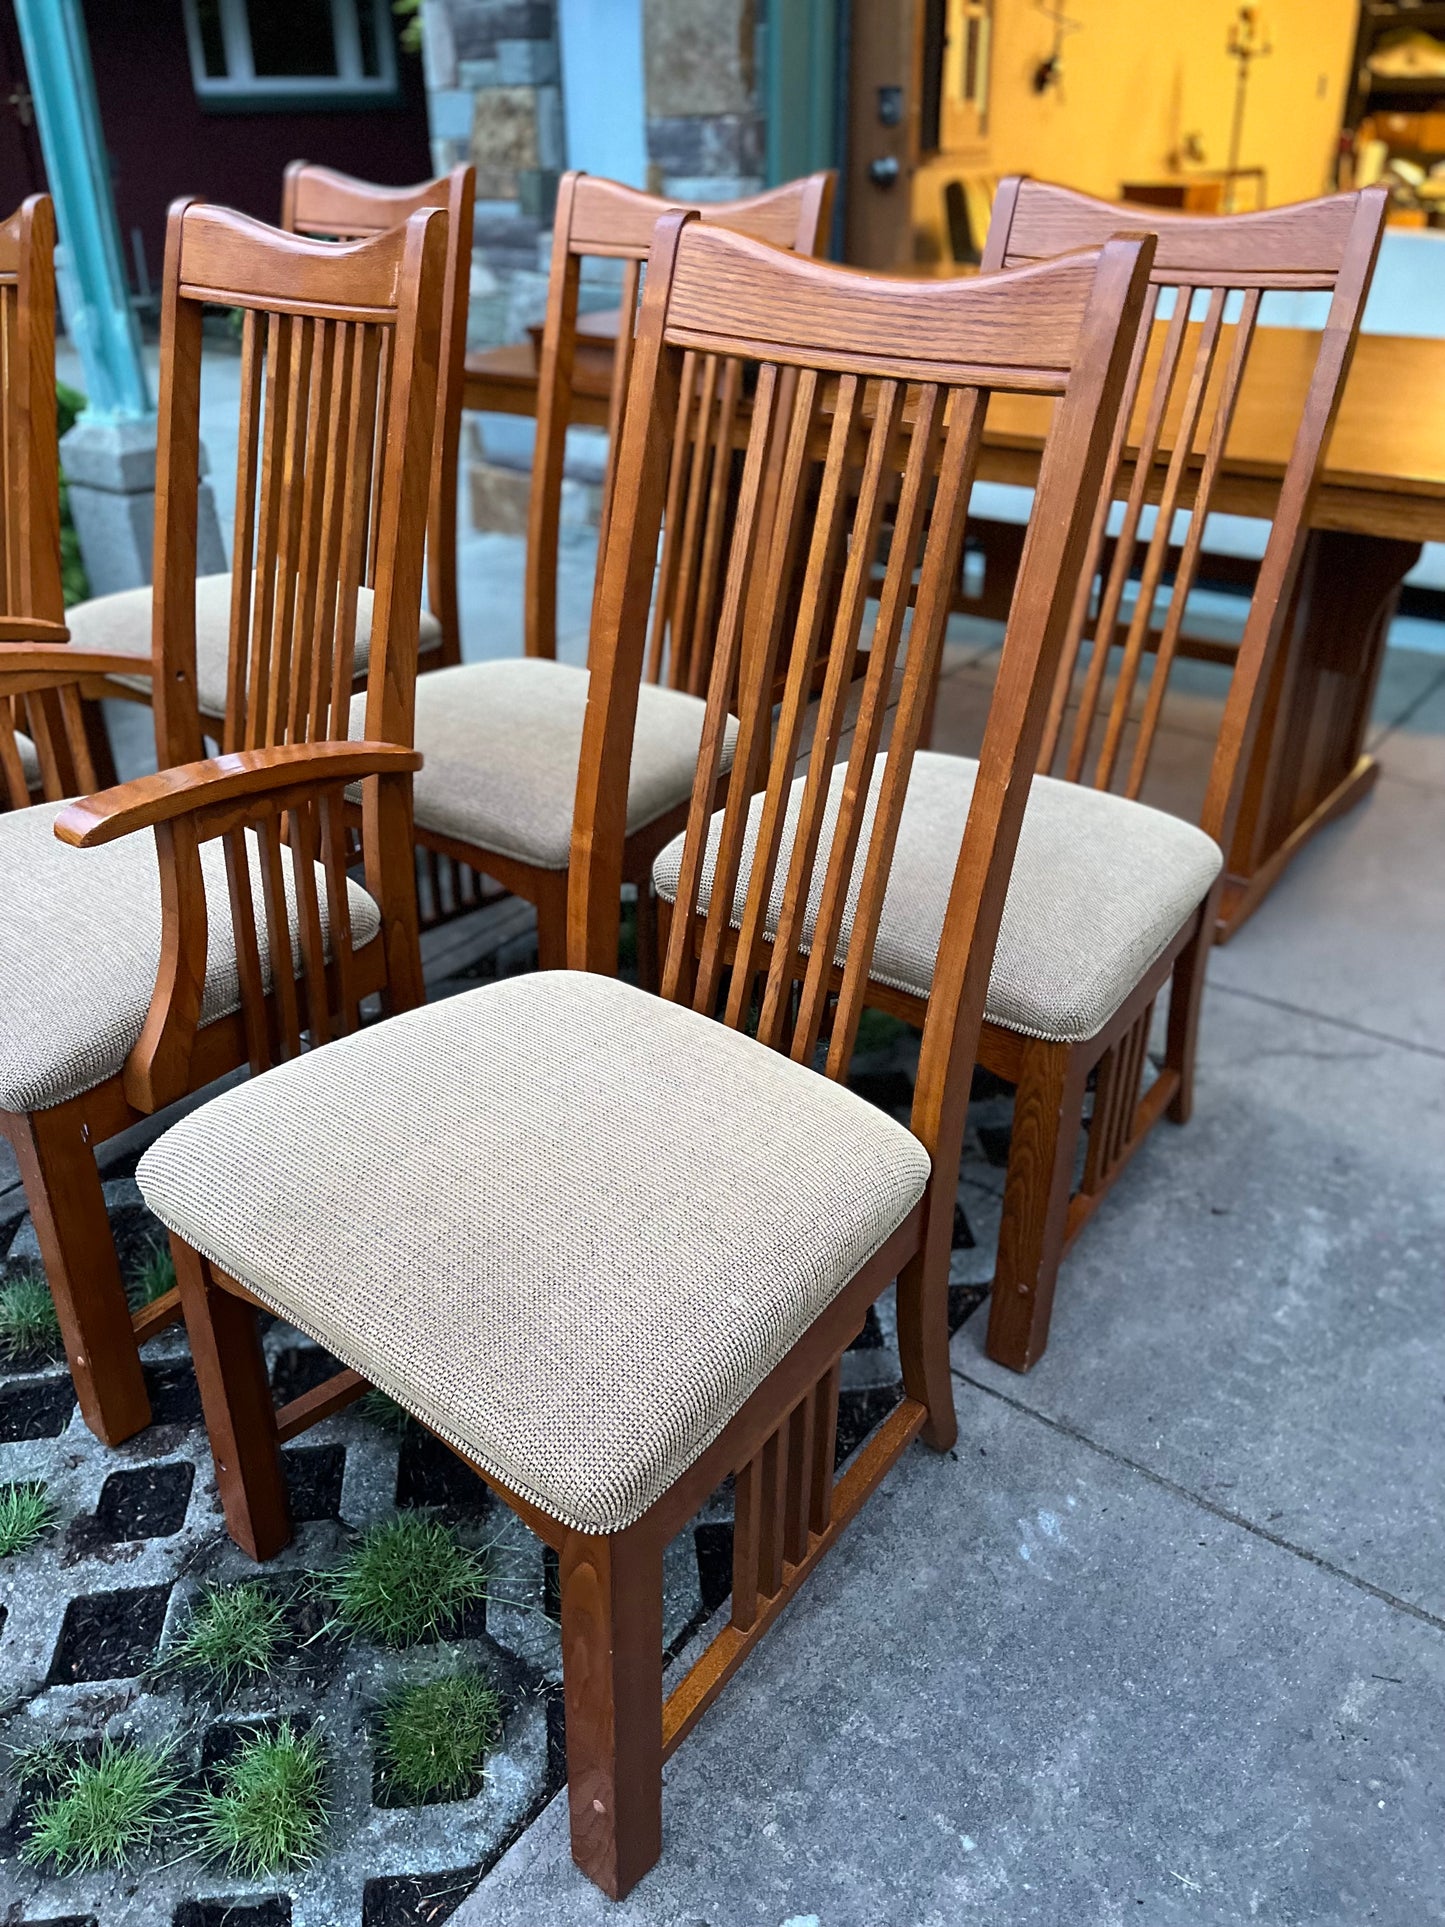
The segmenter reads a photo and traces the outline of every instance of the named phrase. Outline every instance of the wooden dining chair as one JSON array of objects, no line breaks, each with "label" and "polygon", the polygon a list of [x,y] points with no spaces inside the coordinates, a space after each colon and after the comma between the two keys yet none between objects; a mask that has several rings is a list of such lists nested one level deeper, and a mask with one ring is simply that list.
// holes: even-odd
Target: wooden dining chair
[{"label": "wooden dining chair", "polygon": [[[291,1534],[278,1442],[293,1428],[271,1408],[254,1307],[276,1311],[331,1349],[347,1370],[315,1399],[326,1410],[374,1382],[447,1443],[557,1552],[573,1857],[609,1895],[625,1894],[661,1852],[661,1766],[913,1438],[946,1450],[956,1433],[947,1356],[946,1283],[954,1195],[974,1050],[1009,869],[1147,281],[1150,240],[1132,239],[977,283],[909,283],[827,267],[673,211],[658,222],[636,333],[609,535],[593,617],[593,665],[577,789],[568,931],[570,968],[491,983],[372,1028],[226,1094],[170,1129],[141,1159],[137,1181],[170,1230],[229,1532],[256,1559],[275,1554]],[[845,1089],[908,774],[943,636],[986,405],[1000,390],[1055,396],[1056,408],[971,816],[955,873],[941,976],[927,1014],[911,1129]],[[757,793],[768,860],[756,870],[741,935],[717,915],[692,954],[686,916],[674,917],[660,997],[615,980],[630,761],[673,441],[693,355],[743,361],[752,398],[685,840],[683,901],[696,900],[732,712],[739,725],[717,860],[734,870]],[[663,1548],[729,1474],[737,1481],[732,1606],[728,1624],[663,1702]],[[839,1358],[895,1278],[906,1397],[835,1481]],[[787,899],[791,916],[815,853],[825,877],[827,939],[809,955],[760,941],[784,808],[819,666],[824,690]],[[840,808],[829,809],[829,771],[846,710],[880,514],[896,476],[900,504]],[[861,871],[848,961],[836,986],[828,967],[854,869]],[[910,601],[914,602],[900,701],[882,742]],[[865,822],[866,775],[882,753],[881,806]],[[783,562],[752,592],[760,556]]]},{"label": "wooden dining chair", "polygon": [[[536,906],[540,964],[554,968],[564,961],[569,838],[588,682],[585,668],[556,662],[556,582],[566,433],[578,347],[579,296],[584,262],[614,262],[620,266],[620,312],[611,387],[609,453],[602,490],[598,553],[602,554],[612,510],[640,281],[656,221],[673,203],[606,180],[574,172],[564,176],[558,193],[546,317],[539,359],[537,434],[531,484],[525,575],[525,656],[455,667],[418,691],[417,741],[426,758],[415,796],[419,844],[430,855],[421,908],[424,923],[475,901],[477,872]],[[719,617],[723,543],[736,494],[739,439],[746,401],[740,360],[694,355],[689,362],[669,466],[667,509],[634,753],[625,880],[639,890],[639,932],[645,972],[651,967],[650,867],[656,852],[681,828],[696,762],[712,647]],[[700,211],[706,222],[809,255],[820,250],[828,234],[834,177],[826,171],[743,200],[709,205]]]},{"label": "wooden dining chair", "polygon": [[[161,773],[57,809],[57,800],[0,815],[0,1007],[0,1124],[20,1167],[84,1420],[108,1444],[142,1429],[150,1415],[137,1344],[180,1314],[175,1292],[131,1315],[123,1286],[95,1155],[109,1137],[246,1063],[256,1072],[355,1026],[361,1001],[380,992],[398,1010],[422,997],[411,849],[412,710],[446,256],[447,214],[430,210],[374,239],[338,247],[283,234],[225,210],[179,202],[170,214],[163,299],[155,568],[157,720]],[[202,312],[220,299],[243,312],[233,597],[222,756],[203,762],[194,599]],[[50,702],[74,767],[57,788],[84,788],[91,775],[73,698],[117,659],[83,652],[0,647],[0,699]],[[369,573],[375,587],[364,741],[348,741],[358,586]],[[344,795],[361,783],[365,888],[353,882]]]},{"label": "wooden dining chair", "polygon": [[[420,616],[419,668],[425,670],[461,661],[457,586],[457,483],[476,170],[468,164],[421,185],[397,188],[378,186],[300,160],[287,166],[283,182],[280,225],[284,231],[331,241],[368,238],[404,224],[414,211],[437,207],[449,212],[443,324],[443,352],[437,392],[437,422],[428,508],[427,603]],[[227,669],[231,621],[231,572],[202,575],[196,583],[197,676],[202,715],[211,740],[219,742],[227,698]],[[146,587],[98,597],[72,607],[69,622],[76,646],[148,658],[152,647],[152,594]],[[359,592],[353,651],[355,687],[364,692],[368,667],[376,557],[370,552]],[[143,702],[152,700],[149,673],[140,669],[106,685],[104,695]]]},{"label": "wooden dining chair", "polygon": [[[1011,179],[1000,188],[984,270],[1041,261],[1073,247],[1094,245],[1126,223],[1158,233],[1150,294],[1079,581],[998,946],[979,1051],[981,1063],[1017,1089],[987,1343],[989,1356],[1022,1372],[1043,1354],[1061,1257],[1161,1116],[1183,1123],[1191,1114],[1201,1001],[1222,863],[1246,796],[1251,747],[1283,666],[1280,648],[1326,446],[1350,363],[1381,233],[1386,198],[1379,189],[1227,218],[1124,209],[1046,184]],[[1214,490],[1263,296],[1271,290],[1317,290],[1330,296],[1329,312],[1230,679],[1198,825],[1140,803]],[[972,759],[921,752],[914,766],[890,894],[873,958],[869,1001],[914,1023],[923,1023],[945,928],[952,872],[978,769]],[[1153,1007],[1169,991],[1164,1064],[1145,1084]],[[674,845],[659,858],[656,882],[665,903],[675,892],[681,851]],[[1123,500],[1123,527],[1105,548],[1114,501]],[[1138,574],[1138,599],[1124,616],[1125,586]],[[1173,574],[1168,602],[1159,607],[1166,566]]]}]

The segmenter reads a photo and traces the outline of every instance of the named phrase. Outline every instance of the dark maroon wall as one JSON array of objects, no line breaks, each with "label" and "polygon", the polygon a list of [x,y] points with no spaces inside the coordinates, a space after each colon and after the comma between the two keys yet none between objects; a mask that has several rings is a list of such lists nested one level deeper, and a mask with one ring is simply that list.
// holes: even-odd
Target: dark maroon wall
[{"label": "dark maroon wall", "polygon": [[420,57],[398,50],[400,104],[363,110],[223,114],[203,111],[194,91],[179,0],[141,0],[118,6],[115,0],[86,0],[84,11],[127,268],[131,265],[131,229],[141,227],[153,286],[160,283],[167,206],[177,195],[196,194],[273,222],[278,218],[282,175],[286,163],[297,158],[323,163],[380,183],[401,184],[423,180],[432,174]]}]

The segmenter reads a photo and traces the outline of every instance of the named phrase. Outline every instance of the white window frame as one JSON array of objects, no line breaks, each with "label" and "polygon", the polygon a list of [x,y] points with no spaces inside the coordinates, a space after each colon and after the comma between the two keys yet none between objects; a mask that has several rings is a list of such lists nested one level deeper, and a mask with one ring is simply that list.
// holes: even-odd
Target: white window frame
[{"label": "white window frame", "polygon": [[[184,20],[195,92],[204,105],[244,107],[273,104],[277,106],[379,104],[395,97],[397,90],[396,42],[388,0],[329,0],[339,70],[336,75],[256,75],[245,0],[217,0],[227,69],[224,77],[207,73],[196,0],[183,0]],[[372,13],[379,71],[374,77],[363,72],[359,11],[364,6]]]}]

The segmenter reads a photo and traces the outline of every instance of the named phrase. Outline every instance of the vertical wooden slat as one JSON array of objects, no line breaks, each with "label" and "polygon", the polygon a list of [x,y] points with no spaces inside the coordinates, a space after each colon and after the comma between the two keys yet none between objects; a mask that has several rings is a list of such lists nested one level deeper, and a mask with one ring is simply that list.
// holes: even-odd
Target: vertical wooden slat
[{"label": "vertical wooden slat", "polygon": [[226,704],[222,744],[225,752],[243,746],[250,642],[251,599],[256,527],[257,467],[264,374],[261,329],[257,312],[247,309],[244,316],[242,331],[236,499],[232,549],[231,607]]},{"label": "vertical wooden slat", "polygon": [[821,1535],[831,1522],[841,1369],[840,1362],[835,1360],[816,1387],[814,1397],[813,1453],[811,1468],[810,1523],[812,1533]]},{"label": "vertical wooden slat", "polygon": [[788,1421],[788,1470],[783,1548],[785,1560],[796,1566],[806,1556],[810,1531],[815,1421],[815,1390],[810,1390],[794,1409]]},{"label": "vertical wooden slat", "polygon": [[760,1453],[760,1514],[758,1576],[759,1592],[765,1598],[770,1598],[780,1590],[784,1574],[784,1537],[787,1507],[789,1436],[786,1421],[766,1441]]},{"label": "vertical wooden slat", "polygon": [[287,900],[284,885],[278,819],[273,813],[256,822],[255,831],[260,852],[264,903],[273,1005],[276,1015],[277,1054],[283,1060],[300,1054],[300,1025],[297,995],[295,958],[292,946]]},{"label": "vertical wooden slat", "polygon": [[378,399],[379,329],[356,323],[355,372],[348,431],[349,473],[341,529],[341,567],[330,701],[329,734],[344,738],[354,672],[357,597],[362,584],[372,482],[372,467]]},{"label": "vertical wooden slat", "polygon": [[339,1034],[349,1034],[359,1023],[359,1001],[357,997],[348,880],[346,833],[346,805],[342,790],[324,792],[319,803],[322,855],[326,878],[329,938],[337,992],[335,1002],[335,1025]]},{"label": "vertical wooden slat", "polygon": [[316,620],[312,640],[306,730],[309,741],[323,736],[331,698],[334,665],[341,612],[339,603],[344,505],[350,483],[351,421],[356,329],[339,322],[331,327],[332,386],[323,457],[325,474],[317,574]]},{"label": "vertical wooden slat", "polygon": [[29,789],[16,738],[13,712],[9,703],[0,704],[0,774],[4,779],[9,806],[17,810],[26,808],[30,801]]},{"label": "vertical wooden slat", "polygon": [[271,670],[270,653],[277,584],[276,560],[283,502],[283,473],[290,380],[292,319],[276,312],[269,315],[265,365],[265,405],[261,441],[260,493],[257,532],[259,563],[254,579],[245,718],[237,734],[239,747],[259,747],[264,744],[267,699]]},{"label": "vertical wooden slat", "polygon": [[265,985],[257,937],[257,926],[251,879],[251,839],[243,828],[225,832],[223,840],[244,1029],[251,1072],[256,1075],[271,1067],[273,1059],[269,1034]]},{"label": "vertical wooden slat", "polygon": [[305,801],[289,810],[289,833],[309,1031],[313,1047],[329,1042],[328,992],[324,942],[317,885],[318,837],[315,802]]},{"label": "vertical wooden slat", "polygon": [[706,689],[711,666],[715,633],[718,575],[723,549],[723,530],[733,473],[733,435],[741,387],[742,365],[738,357],[728,357],[724,363],[716,426],[708,425],[712,444],[712,460],[696,592],[694,596],[687,653],[689,693],[700,694]]},{"label": "vertical wooden slat", "polygon": [[[662,543],[645,674],[650,682],[663,681],[664,655],[676,603],[678,579],[683,548],[682,531],[683,499],[697,387],[698,356],[691,349],[683,355],[679,385],[679,398],[672,442],[662,532]],[[667,686],[679,688],[676,649],[666,658]]]},{"label": "vertical wooden slat", "polygon": [[676,595],[671,614],[672,655],[669,678],[671,687],[691,689],[691,657],[692,623],[700,565],[700,526],[703,516],[720,364],[718,356],[708,355],[701,362],[700,390],[691,450],[685,465],[685,484]]},{"label": "vertical wooden slat", "polygon": [[755,1456],[742,1467],[735,1477],[733,1560],[731,1623],[739,1631],[749,1631],[756,1622],[759,1604],[758,1583],[762,1509],[762,1470],[759,1457]]},{"label": "vertical wooden slat", "polygon": [[620,448],[624,413],[634,353],[638,294],[642,263],[628,259],[623,268],[618,330],[610,385],[608,436],[598,524],[598,555],[605,554],[615,485],[617,456]]}]

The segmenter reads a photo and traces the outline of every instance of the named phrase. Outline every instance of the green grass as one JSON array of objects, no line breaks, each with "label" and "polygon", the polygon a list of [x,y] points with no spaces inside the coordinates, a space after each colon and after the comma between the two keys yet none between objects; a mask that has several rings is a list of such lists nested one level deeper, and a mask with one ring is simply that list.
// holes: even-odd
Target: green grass
[{"label": "green grass", "polygon": [[138,1309],[152,1302],[174,1288],[177,1282],[173,1258],[167,1243],[158,1241],[149,1246],[145,1257],[132,1275],[127,1293],[133,1308]]},{"label": "green grass", "polygon": [[380,1390],[373,1388],[365,1394],[359,1402],[358,1409],[362,1416],[385,1432],[400,1436],[405,1430],[410,1416],[403,1407]]},{"label": "green grass", "polygon": [[21,1553],[34,1545],[56,1522],[55,1508],[43,1481],[30,1481],[0,1487],[0,1560]]},{"label": "green grass", "polygon": [[161,1750],[106,1740],[96,1761],[70,1760],[53,1792],[39,1800],[32,1815],[33,1830],[20,1855],[33,1866],[51,1862],[61,1875],[108,1866],[126,1868],[151,1849],[172,1818],[176,1787],[167,1755]]},{"label": "green grass", "polygon": [[357,1541],[341,1566],[320,1581],[344,1627],[387,1646],[406,1646],[433,1639],[446,1630],[464,1609],[486,1595],[486,1566],[482,1554],[462,1547],[453,1534],[438,1523],[415,1514],[406,1514],[371,1528]]},{"label": "green grass", "polygon": [[271,1673],[285,1634],[283,1605],[266,1584],[258,1581],[232,1586],[207,1588],[193,1611],[184,1631],[171,1648],[164,1663],[167,1667],[203,1672],[227,1692],[243,1681]]},{"label": "green grass", "polygon": [[197,1834],[199,1849],[233,1875],[256,1879],[285,1868],[305,1865],[315,1858],[326,1829],[327,1813],[324,1792],[325,1764],[321,1743],[315,1732],[302,1734],[283,1721],[273,1734],[257,1732],[220,1771],[220,1791],[202,1795]]},{"label": "green grass", "polygon": [[499,1742],[502,1731],[502,1704],[496,1692],[477,1674],[463,1673],[431,1682],[401,1688],[384,1703],[379,1714],[376,1737],[377,1755],[388,1790],[411,1800],[463,1798],[471,1792],[483,1763]]},{"label": "green grass", "polygon": [[865,1007],[860,1017],[855,1043],[855,1050],[858,1054],[889,1047],[909,1028],[903,1021],[889,1014]]},{"label": "green grass", "polygon": [[36,1271],[22,1274],[0,1288],[0,1356],[6,1359],[57,1354],[61,1347],[61,1333],[50,1291],[43,1273]]},{"label": "green grass", "polygon": [[77,1756],[74,1747],[53,1736],[48,1736],[28,1746],[14,1749],[10,1757],[11,1772],[16,1784],[22,1791],[52,1793],[58,1788]]}]

